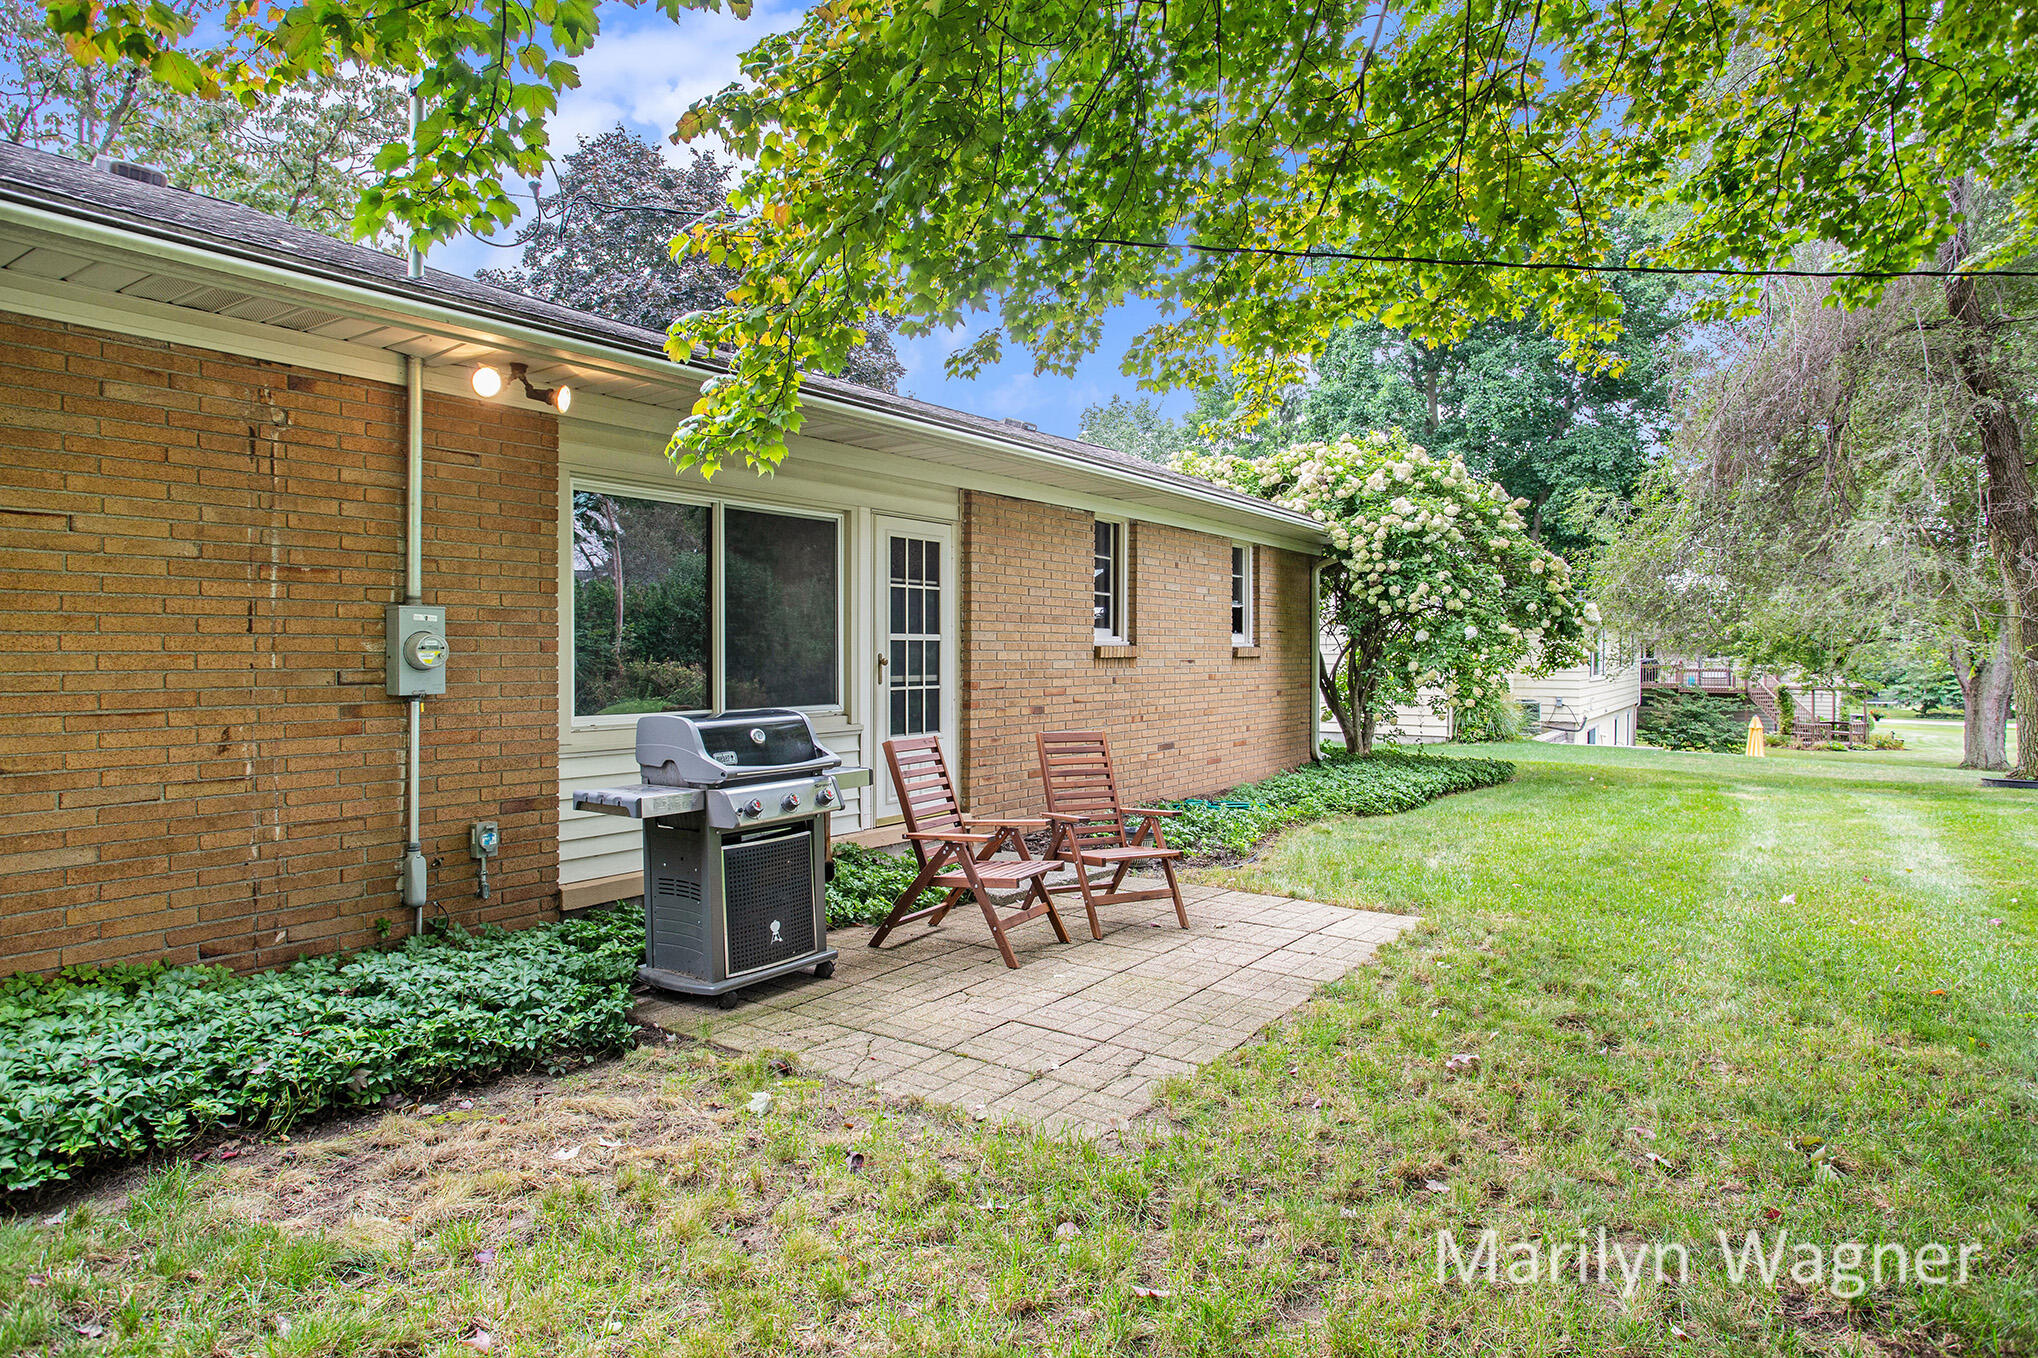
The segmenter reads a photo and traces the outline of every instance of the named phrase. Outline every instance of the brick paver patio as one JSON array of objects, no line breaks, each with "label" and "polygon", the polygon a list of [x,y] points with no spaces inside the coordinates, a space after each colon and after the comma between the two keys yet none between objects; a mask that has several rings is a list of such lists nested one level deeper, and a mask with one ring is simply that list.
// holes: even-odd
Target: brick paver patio
[{"label": "brick paver patio", "polygon": [[636,1007],[637,1019],[741,1051],[782,1050],[832,1075],[963,1107],[979,1115],[1095,1132],[1123,1125],[1150,1106],[1156,1083],[1242,1045],[1274,1019],[1300,1005],[1319,984],[1347,973],[1417,920],[1294,899],[1185,885],[1191,930],[1180,930],[1165,899],[1104,908],[1105,939],[1092,941],[1079,901],[1058,902],[1074,942],[1060,945],[1043,919],[1011,931],[1021,968],[1006,968],[973,905],[956,910],[936,929],[910,925],[878,949],[869,948],[869,929],[832,930],[829,941],[842,952],[834,978],[823,981],[803,974],[747,990],[741,1007],[724,1012],[703,1001],[651,994]]}]

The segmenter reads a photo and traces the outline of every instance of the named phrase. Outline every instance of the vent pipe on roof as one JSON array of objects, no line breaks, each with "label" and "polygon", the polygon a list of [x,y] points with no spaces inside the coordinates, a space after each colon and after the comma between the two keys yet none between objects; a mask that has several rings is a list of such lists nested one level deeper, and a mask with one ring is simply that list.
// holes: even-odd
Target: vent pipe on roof
[{"label": "vent pipe on roof", "polygon": [[92,164],[95,169],[115,176],[160,188],[169,188],[169,177],[166,171],[160,168],[127,161],[101,154],[93,159]]}]

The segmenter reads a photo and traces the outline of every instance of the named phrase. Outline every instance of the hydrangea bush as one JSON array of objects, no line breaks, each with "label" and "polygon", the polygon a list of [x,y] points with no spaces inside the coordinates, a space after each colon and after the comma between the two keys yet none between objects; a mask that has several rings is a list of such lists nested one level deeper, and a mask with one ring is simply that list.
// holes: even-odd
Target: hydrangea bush
[{"label": "hydrangea bush", "polygon": [[1441,714],[1506,695],[1509,670],[1543,673],[1581,661],[1584,628],[1597,623],[1596,610],[1578,597],[1567,561],[1534,542],[1520,514],[1527,501],[1509,499],[1500,485],[1471,473],[1462,460],[1434,457],[1394,431],[1294,446],[1258,460],[1227,454],[1190,453],[1177,462],[1181,469],[1305,514],[1328,529],[1334,547],[1323,574],[1321,623],[1337,657],[1319,662],[1319,685],[1350,749],[1370,754],[1376,721],[1399,704],[1425,703]]}]

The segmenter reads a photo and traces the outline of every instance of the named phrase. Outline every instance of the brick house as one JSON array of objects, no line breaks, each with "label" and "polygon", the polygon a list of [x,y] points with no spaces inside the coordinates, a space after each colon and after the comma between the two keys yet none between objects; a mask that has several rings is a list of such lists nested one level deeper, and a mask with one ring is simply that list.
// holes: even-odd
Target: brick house
[{"label": "brick house", "polygon": [[[805,708],[828,746],[880,775],[836,820],[836,834],[872,836],[897,819],[878,746],[891,734],[940,731],[977,810],[1014,812],[1036,804],[1031,732],[1078,725],[1110,730],[1134,798],[1211,792],[1304,762],[1316,742],[1313,571],[1324,538],[1305,518],[1108,450],[838,382],[810,386],[805,428],[776,476],[675,474],[661,450],[709,371],[670,362],[657,335],[437,272],[410,279],[404,261],[305,231],[255,211],[11,146],[0,146],[0,628],[1,972],[163,958],[258,967],[408,931],[397,875],[407,831],[407,703],[385,693],[385,606],[402,600],[414,548],[423,603],[445,609],[447,690],[420,701],[416,800],[434,907],[462,922],[528,923],[637,891],[635,827],[566,810],[570,789],[634,776],[634,721],[644,711],[767,703]],[[467,847],[471,822],[502,827],[486,901]],[[510,375],[492,397],[476,394],[481,367]],[[568,409],[540,397],[568,385]]]}]

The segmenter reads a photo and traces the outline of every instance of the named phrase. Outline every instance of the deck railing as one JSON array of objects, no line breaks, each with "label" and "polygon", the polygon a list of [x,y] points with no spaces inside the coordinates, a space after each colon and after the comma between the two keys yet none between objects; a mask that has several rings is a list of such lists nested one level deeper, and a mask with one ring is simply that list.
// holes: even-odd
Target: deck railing
[{"label": "deck railing", "polygon": [[1641,682],[1648,685],[1706,690],[1744,690],[1747,686],[1747,676],[1730,666],[1693,665],[1643,660],[1641,668]]}]

